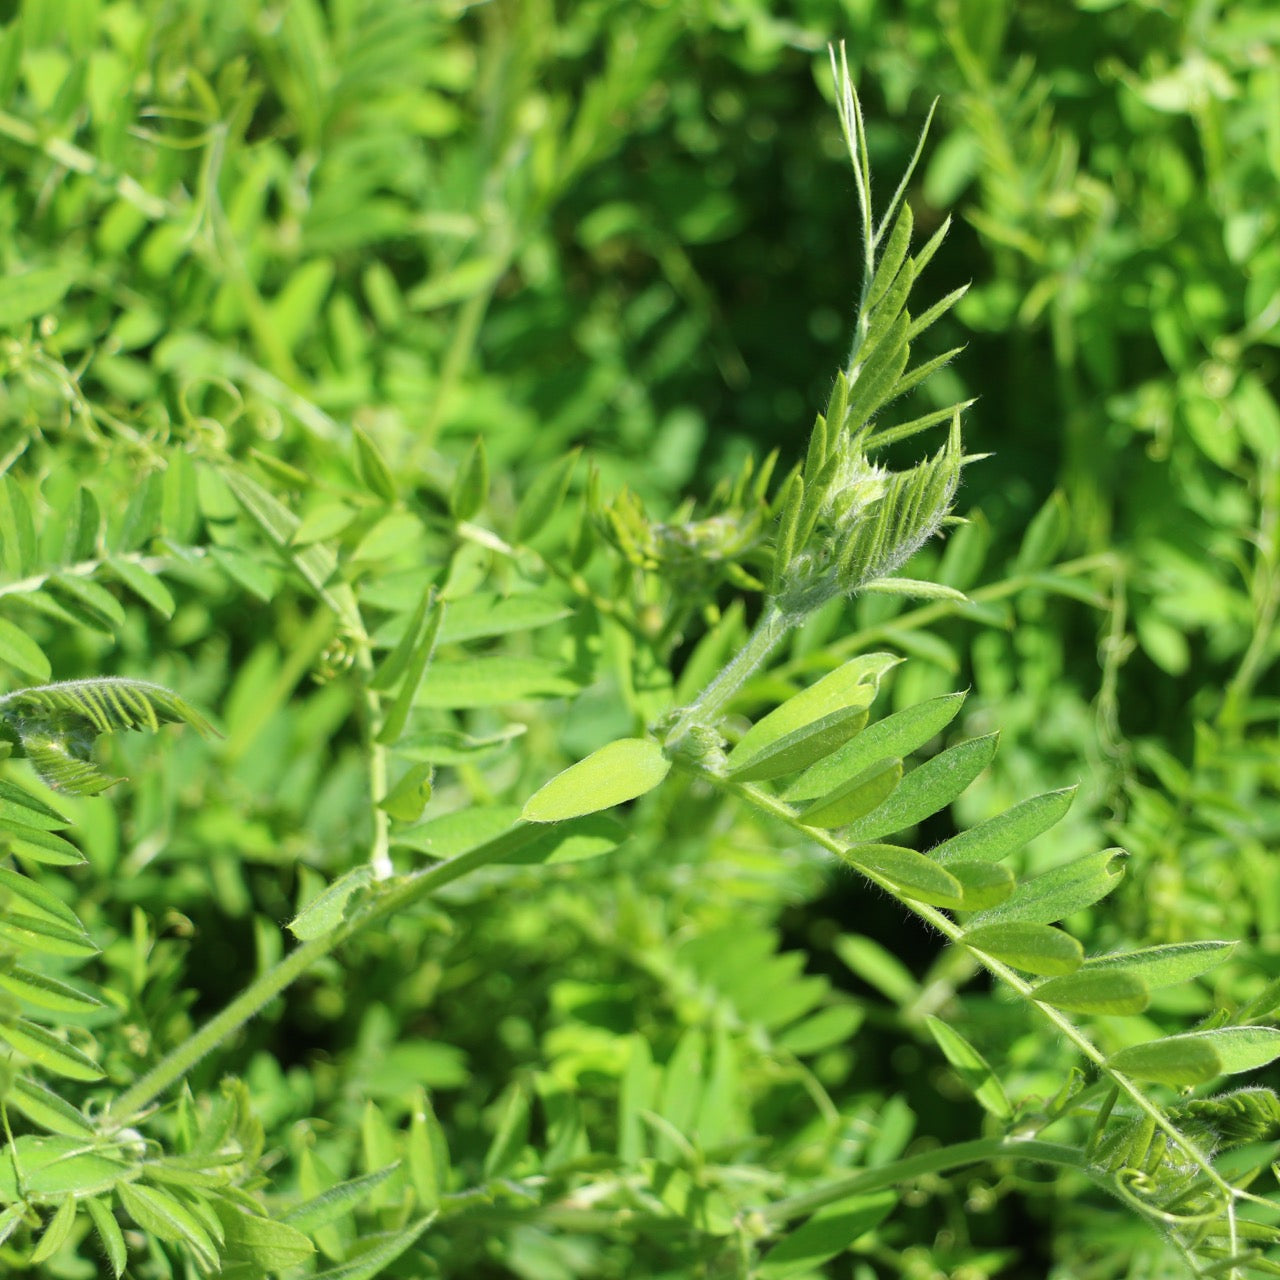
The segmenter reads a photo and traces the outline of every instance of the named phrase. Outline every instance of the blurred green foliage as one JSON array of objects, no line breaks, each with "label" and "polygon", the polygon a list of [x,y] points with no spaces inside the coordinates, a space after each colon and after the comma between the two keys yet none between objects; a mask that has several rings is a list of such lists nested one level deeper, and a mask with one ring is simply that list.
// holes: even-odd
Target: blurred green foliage
[{"label": "blurred green foliage", "polygon": [[[130,783],[96,798],[51,796],[88,864],[68,870],[13,850],[30,879],[71,907],[101,951],[84,971],[105,1006],[56,1020],[124,1088],[287,949],[278,924],[367,857],[384,825],[401,871],[494,836],[559,769],[691,697],[748,632],[741,595],[767,509],[767,454],[796,464],[849,341],[862,252],[824,47],[847,40],[882,183],[902,171],[935,96],[934,138],[909,195],[922,241],[954,210],[958,221],[929,270],[936,296],[974,282],[927,342],[967,351],[916,395],[915,413],[971,398],[963,526],[907,570],[968,592],[970,604],[871,597],[825,606],[734,706],[752,717],[858,652],[884,648],[910,659],[886,684],[888,710],[972,685],[953,737],[1001,731],[996,762],[914,841],[925,848],[1033,794],[1080,783],[1072,813],[1021,859],[1029,873],[1114,842],[1131,854],[1119,891],[1070,921],[1089,952],[1211,938],[1245,939],[1232,963],[1095,1032],[1104,1051],[1183,1029],[1220,1007],[1260,1020],[1279,1002],[1280,420],[1275,394],[1280,317],[1280,16],[1263,0],[1224,5],[1126,0],[581,0],[288,0],[32,0],[4,7],[0,44],[0,647],[5,687],[104,674],[158,681],[213,712],[225,738],[120,739],[109,748]],[[320,1273],[572,1280],[630,1276],[1093,1277],[1185,1274],[1169,1244],[1074,1172],[1003,1163],[926,1173],[852,1197],[829,1239],[758,1263],[752,1248],[787,1225],[767,1208],[849,1175],[998,1129],[993,1106],[928,1032],[935,1015],[964,1033],[1032,1131],[1076,1064],[1028,1006],[974,980],[976,964],[777,823],[677,776],[625,812],[626,843],[610,828],[584,832],[559,862],[489,866],[328,957],[193,1071],[147,1129],[157,1148],[225,1155],[228,1187],[314,1240]],[[406,698],[382,811],[370,803],[368,674],[421,626],[424,572],[450,599],[427,678]],[[0,1174],[0,1263],[12,1276],[82,1277],[113,1257],[108,1225],[18,1213]],[[190,1189],[160,1160],[125,1219],[131,1274],[149,1280],[211,1267],[156,1187]],[[1237,1109],[1245,1167],[1278,1155],[1264,1105],[1197,1098],[1209,1128]],[[306,554],[330,556],[371,624],[370,646],[308,585]],[[19,1141],[41,1125],[39,1106],[9,1091],[5,1108]],[[236,1277],[270,1272],[268,1246],[243,1244]],[[274,537],[260,491],[299,521]],[[433,1192],[453,1197],[419,1236]],[[346,1217],[315,1205],[336,1184]],[[80,982],[69,952],[50,971]]]}]

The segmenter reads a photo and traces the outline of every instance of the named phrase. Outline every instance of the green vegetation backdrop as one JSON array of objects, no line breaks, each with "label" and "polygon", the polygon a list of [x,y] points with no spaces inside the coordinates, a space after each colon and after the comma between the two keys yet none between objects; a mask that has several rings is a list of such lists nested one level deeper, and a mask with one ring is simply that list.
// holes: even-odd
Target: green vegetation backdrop
[{"label": "green vegetation backdrop", "polygon": [[[1280,15],[1268,0],[561,0],[38,0],[0,5],[0,740],[0,1122],[0,1268],[13,1277],[177,1276],[594,1280],[701,1277],[952,1280],[1280,1275],[1275,1007],[1280,1006],[1280,409]],[[827,58],[843,40],[862,115]]]}]

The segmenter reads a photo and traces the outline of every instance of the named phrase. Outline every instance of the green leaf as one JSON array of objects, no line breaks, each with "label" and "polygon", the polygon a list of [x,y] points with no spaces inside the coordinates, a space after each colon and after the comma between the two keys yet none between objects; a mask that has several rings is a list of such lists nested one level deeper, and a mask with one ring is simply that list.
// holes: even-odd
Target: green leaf
[{"label": "green leaf", "polygon": [[119,601],[99,583],[79,575],[60,573],[49,576],[47,587],[60,602],[88,626],[112,636],[125,623],[125,615]]},{"label": "green leaf", "polygon": [[801,813],[801,819],[806,825],[823,828],[837,828],[855,820],[877,808],[898,786],[902,776],[902,764],[900,760],[894,760],[885,764],[873,766],[830,794],[817,800]]},{"label": "green leaf", "polygon": [[12,474],[5,474],[0,480],[0,554],[10,579],[19,579],[29,575],[35,566],[36,546],[34,523],[29,502],[22,488]]},{"label": "green leaf", "polygon": [[816,763],[783,793],[788,800],[802,800],[824,795],[858,775],[878,760],[905,757],[939,733],[956,715],[966,695],[955,693],[931,699],[890,715],[866,728],[861,734],[827,759]]},{"label": "green leaf", "polygon": [[84,864],[86,859],[82,852],[69,841],[51,832],[17,822],[8,821],[0,825],[0,847],[4,847],[23,861],[60,866],[75,866]]},{"label": "green leaf", "polygon": [[964,894],[957,879],[928,858],[912,850],[885,844],[867,844],[843,851],[841,857],[855,868],[872,872],[888,882],[895,891],[906,897],[941,907],[958,907]]},{"label": "green leaf", "polygon": [[[0,1202],[11,1202],[21,1199],[40,1204],[58,1201],[67,1196],[89,1196],[110,1190],[129,1170],[123,1162],[101,1151],[87,1149],[84,1136],[36,1136],[23,1134],[6,1147],[6,1159],[0,1162]],[[19,1169],[22,1175],[21,1191],[16,1180]]]},{"label": "green leaf", "polygon": [[752,726],[727,756],[727,765],[731,773],[737,773],[765,748],[819,720],[846,708],[865,709],[873,701],[884,674],[902,660],[889,653],[871,653],[851,660],[784,702]]},{"label": "green leaf", "polygon": [[596,812],[639,797],[660,784],[670,770],[671,763],[654,740],[629,738],[610,743],[565,770],[540,788],[526,803],[521,816],[528,822],[554,822]]},{"label": "green leaf", "polygon": [[409,767],[390,790],[378,802],[379,806],[393,818],[402,822],[414,822],[420,819],[432,792],[433,767],[429,764],[414,764]]},{"label": "green leaf", "polygon": [[1187,1033],[1128,1047],[1110,1056],[1105,1064],[1110,1068],[1131,1077],[1179,1088],[1204,1084],[1220,1076],[1256,1069],[1280,1057],[1280,1030],[1264,1027],[1237,1027]]},{"label": "green leaf", "polygon": [[497,278],[502,269],[503,261],[497,254],[482,255],[466,258],[443,271],[432,274],[409,291],[406,297],[407,306],[415,310],[429,310],[454,303],[473,296],[484,294]]},{"label": "green leaf", "polygon": [[85,1013],[102,1006],[102,1001],[60,980],[10,962],[0,970],[0,986],[14,995],[40,1008],[69,1013]]},{"label": "green leaf", "polygon": [[460,810],[390,835],[393,846],[420,850],[438,858],[451,858],[467,852],[484,850],[483,861],[497,865],[516,865],[578,861],[611,851],[627,837],[626,827],[603,814],[591,814],[547,825],[521,821],[515,806],[496,806],[490,809]]},{"label": "green leaf", "polygon": [[628,837],[628,830],[624,825],[605,815],[596,813],[545,826],[536,824],[516,828],[514,833],[528,830],[530,838],[493,859],[494,865],[560,864],[587,860],[611,852]]},{"label": "green leaf", "polygon": [[998,742],[998,733],[966,741],[944,751],[906,775],[893,793],[876,809],[854,822],[845,832],[845,838],[851,842],[870,840],[913,825],[941,810],[959,795],[992,762]]},{"label": "green leaf", "polygon": [[471,520],[484,504],[488,497],[489,479],[487,456],[482,437],[478,437],[464,463],[459,469],[450,493],[449,502],[450,511],[456,521],[463,522]]},{"label": "green leaf", "polygon": [[920,994],[919,984],[910,971],[897,957],[871,938],[855,934],[845,934],[836,939],[833,948],[840,960],[859,978],[882,993],[894,1004],[902,1006],[912,1003]]},{"label": "green leaf", "polygon": [[21,1113],[34,1124],[52,1133],[67,1136],[82,1142],[87,1138],[96,1138],[97,1130],[93,1123],[73,1106],[43,1084],[19,1075],[11,1078],[4,1096],[6,1105]]},{"label": "green leaf", "polygon": [[77,1211],[76,1199],[68,1197],[56,1210],[27,1260],[30,1266],[38,1266],[46,1261],[63,1248],[69,1239],[74,1223]]},{"label": "green leaf", "polygon": [[0,936],[14,943],[20,948],[28,948],[45,954],[79,959],[97,955],[98,948],[81,928],[73,928],[31,915],[10,910],[0,917]]},{"label": "green leaf", "polygon": [[624,1164],[631,1166],[636,1164],[648,1153],[648,1137],[643,1118],[652,1111],[655,1105],[659,1072],[653,1060],[652,1051],[648,1041],[642,1034],[632,1032],[628,1038],[630,1047],[618,1090],[617,1139],[617,1152]]},{"label": "green leaf", "polygon": [[529,486],[516,511],[512,534],[513,540],[518,543],[528,542],[547,526],[562,503],[580,452],[575,450],[556,463],[542,470]]},{"label": "green leaf", "polygon": [[1128,856],[1123,849],[1111,848],[1076,860],[1021,883],[1005,902],[973,917],[974,926],[1009,922],[1051,924],[1091,905],[1112,891],[1118,884],[1123,874],[1123,860]]},{"label": "green leaf", "polygon": [[852,1003],[831,1005],[788,1027],[775,1037],[775,1042],[779,1048],[798,1056],[808,1056],[850,1041],[865,1019],[865,1013]]},{"label": "green leaf", "polygon": [[107,568],[130,590],[158,613],[167,618],[172,617],[176,606],[172,595],[159,577],[136,562],[119,558],[112,558],[107,561]]},{"label": "green leaf", "polygon": [[947,1060],[956,1071],[984,1110],[1001,1120],[1008,1120],[1012,1115],[1012,1110],[999,1079],[994,1073],[983,1056],[956,1030],[932,1015],[926,1015],[925,1023]]},{"label": "green leaf", "polygon": [[[12,783],[0,779],[0,823],[7,825],[15,822],[24,828],[28,826],[40,829],[49,829],[69,826],[70,820],[40,799]],[[3,700],[0,700],[0,713],[3,709]]]},{"label": "green leaf", "polygon": [[1149,988],[1154,989],[1187,982],[1228,959],[1238,944],[1228,941],[1201,941],[1156,946],[1117,954],[1092,957],[1085,962],[1085,969],[1090,972],[1125,973],[1135,975]]},{"label": "green leaf", "polygon": [[51,673],[49,660],[33,639],[25,632],[6,619],[0,618],[0,660],[19,671],[42,681],[47,680]]},{"label": "green leaf", "polygon": [[251,596],[264,603],[270,602],[279,588],[279,573],[248,553],[229,547],[211,546],[206,549],[208,557],[230,580],[248,592]]},{"label": "green leaf", "polygon": [[1060,930],[1044,924],[1009,923],[981,926],[967,930],[960,940],[965,944],[1013,967],[1033,974],[1053,976],[1071,973],[1078,969],[1083,961],[1083,949],[1077,940]]},{"label": "green leaf", "polygon": [[[881,250],[872,283],[862,307],[869,311],[880,304],[888,292],[890,287],[900,277],[900,270],[907,256],[913,225],[912,212],[909,205],[903,204],[895,220],[891,231]],[[908,288],[915,274],[909,268],[904,277]]]},{"label": "green leaf", "polygon": [[425,852],[438,859],[448,859],[498,840],[508,841],[517,834],[521,837],[520,843],[535,838],[542,830],[536,826],[520,824],[519,811],[514,805],[486,805],[473,804],[430,819],[413,827],[392,833],[393,844]]},{"label": "green leaf", "polygon": [[573,612],[563,601],[550,595],[534,592],[525,592],[504,597],[488,593],[476,593],[450,603],[440,636],[441,642],[455,642],[533,630],[570,616]]},{"label": "green leaf", "polygon": [[530,1101],[527,1088],[518,1080],[507,1087],[498,1105],[495,1130],[483,1162],[483,1176],[487,1181],[499,1177],[510,1169],[523,1152],[528,1137],[530,1116]]},{"label": "green leaf", "polygon": [[433,663],[420,689],[417,705],[430,708],[467,709],[494,706],[531,699],[566,697],[579,693],[580,684],[562,673],[559,666],[545,660],[486,655],[459,661],[438,661]]},{"label": "green leaf", "polygon": [[122,1231],[109,1206],[97,1198],[88,1198],[82,1201],[96,1229],[102,1248],[116,1280],[123,1274],[127,1261],[127,1251]]},{"label": "green leaf", "polygon": [[0,1023],[0,1037],[26,1058],[48,1071],[67,1078],[84,1081],[94,1081],[103,1078],[103,1072],[91,1058],[42,1027],[23,1018]]},{"label": "green leaf", "polygon": [[420,692],[424,690],[424,678],[431,666],[440,629],[446,610],[444,603],[435,600],[429,588],[415,614],[414,625],[406,633],[403,654],[399,646],[382,665],[387,678],[393,681],[403,672],[399,690],[378,732],[379,743],[394,744],[402,734],[412,708]]},{"label": "green leaf", "polygon": [[367,866],[359,866],[342,875],[308,903],[287,926],[301,942],[328,934],[344,921],[349,898],[372,881],[372,870]]},{"label": "green leaf", "polygon": [[362,1203],[400,1167],[397,1161],[369,1174],[336,1184],[314,1197],[293,1207],[283,1214],[280,1220],[303,1232],[312,1232],[349,1214]]},{"label": "green leaf", "polygon": [[781,1280],[798,1275],[812,1275],[823,1262],[841,1253],[855,1241],[882,1222],[897,1205],[897,1192],[887,1190],[843,1200],[823,1208],[801,1225],[784,1236],[771,1248],[757,1268],[756,1274],[763,1280]]},{"label": "green leaf", "polygon": [[308,1280],[371,1280],[382,1273],[398,1258],[414,1245],[436,1218],[436,1214],[432,1213],[400,1231],[362,1236],[360,1256],[354,1261],[311,1274]]},{"label": "green leaf", "polygon": [[217,1266],[219,1251],[208,1231],[196,1215],[171,1192],[141,1183],[121,1181],[115,1189],[124,1209],[139,1227],[162,1240],[187,1244],[209,1267]]},{"label": "green leaf", "polygon": [[397,491],[393,475],[384,457],[370,436],[359,426],[352,427],[356,474],[361,484],[372,494],[386,504],[394,504],[397,499]]},{"label": "green leaf", "polygon": [[59,265],[38,268],[0,278],[0,328],[12,330],[29,321],[57,309],[67,292],[75,282],[78,274],[76,269],[66,263]]},{"label": "green leaf", "polygon": [[7,910],[10,897],[17,898],[36,915],[44,919],[63,924],[71,928],[83,931],[83,926],[73,910],[48,888],[8,867],[0,866],[0,905]]},{"label": "green leaf", "polygon": [[1071,1012],[1090,1014],[1129,1015],[1140,1013],[1148,1006],[1150,997],[1147,984],[1136,974],[1122,970],[1097,970],[1083,967],[1072,974],[1049,979],[1036,985],[1033,992],[1034,999]]},{"label": "green leaf", "polygon": [[[396,644],[379,665],[370,681],[370,688],[379,691],[391,689],[409,667],[414,655],[423,643],[425,629],[432,607],[436,602],[434,585],[429,582],[421,592],[412,614],[399,633]],[[442,623],[440,619],[433,619],[434,635],[438,637]]]},{"label": "green leaf", "polygon": [[1044,793],[1020,802],[1004,812],[937,845],[930,852],[930,856],[945,865],[954,861],[977,862],[992,862],[1000,860],[1019,849],[1060,820],[1072,803],[1077,788],[1070,788]]},{"label": "green leaf", "polygon": [[982,862],[953,862],[946,868],[961,884],[963,895],[962,910],[976,912],[995,906],[1009,898],[1015,889],[1017,881],[1011,870],[998,864]]},{"label": "green leaf", "polygon": [[506,724],[498,728],[495,732],[478,736],[446,729],[414,733],[401,737],[395,745],[396,754],[405,758],[438,766],[447,765],[477,764],[489,758],[505,753],[515,739],[522,737],[526,732],[526,726],[519,724]]},{"label": "green leaf", "polygon": [[358,513],[352,506],[341,502],[328,502],[313,508],[302,517],[290,541],[291,547],[300,548],[328,541],[338,536],[353,523]]},{"label": "green leaf", "polygon": [[943,584],[899,576],[892,576],[865,581],[860,585],[859,592],[863,594],[880,594],[920,599],[932,599],[968,603],[968,598],[964,593]]},{"label": "green leaf", "polygon": [[445,1135],[425,1090],[420,1090],[410,1123],[407,1153],[410,1178],[421,1205],[426,1211],[434,1211],[438,1206],[442,1193],[448,1188],[449,1156]]},{"label": "green leaf", "polygon": [[800,770],[827,756],[859,732],[866,723],[867,711],[865,707],[847,706],[810,723],[765,746],[735,767],[731,755],[728,776],[739,782],[767,780]]},{"label": "green leaf", "polygon": [[1029,523],[1014,563],[1014,572],[1023,573],[1043,567],[1051,562],[1062,546],[1070,529],[1070,514],[1065,497],[1060,491],[1055,491]]},{"label": "green leaf", "polygon": [[22,1225],[30,1212],[29,1207],[24,1198],[23,1203],[11,1204],[7,1208],[0,1212],[0,1244],[4,1244],[17,1228]]}]

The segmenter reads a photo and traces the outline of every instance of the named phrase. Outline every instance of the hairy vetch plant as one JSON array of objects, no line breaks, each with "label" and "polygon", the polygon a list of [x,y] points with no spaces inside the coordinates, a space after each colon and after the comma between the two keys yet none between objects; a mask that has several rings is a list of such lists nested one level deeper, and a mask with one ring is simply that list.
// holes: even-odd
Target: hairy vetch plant
[{"label": "hairy vetch plant", "polygon": [[[37,778],[0,786],[0,1041],[0,1261],[14,1271],[81,1275],[94,1248],[114,1275],[464,1276],[802,1275],[850,1248],[889,1267],[910,1254],[923,1190],[950,1196],[950,1172],[990,1166],[1004,1195],[1023,1165],[1050,1168],[1073,1204],[1100,1190],[1202,1275],[1276,1274],[1274,1203],[1248,1188],[1272,1162],[1280,1100],[1264,1086],[1214,1093],[1217,1081],[1280,1057],[1274,990],[1180,1031],[1146,1018],[1154,992],[1191,984],[1232,954],[1231,941],[1201,940],[1090,955],[1065,924],[1118,884],[1124,852],[1105,848],[1024,876],[1009,863],[1068,812],[1071,787],[1036,794],[923,850],[907,842],[988,769],[998,734],[942,742],[965,695],[907,696],[872,720],[908,640],[850,654],[824,632],[845,597],[908,596],[988,620],[976,602],[938,579],[902,576],[913,556],[950,525],[962,467],[961,402],[891,421],[887,411],[957,353],[913,361],[913,347],[965,292],[910,310],[947,225],[913,251],[908,172],[877,217],[862,110],[842,55],[832,66],[858,203],[864,274],[853,341],[801,462],[774,488],[772,460],[747,464],[700,509],[653,519],[633,493],[574,488],[575,454],[543,470],[516,501],[492,476],[485,444],[449,468],[429,438],[339,423],[308,402],[241,255],[216,176],[236,138],[215,109],[225,95],[245,129],[240,61],[209,84],[190,71],[208,126],[196,221],[120,179],[131,212],[232,261],[234,288],[217,295],[219,322],[242,306],[275,356],[274,373],[194,342],[220,371],[199,389],[240,406],[235,378],[290,413],[289,429],[247,445],[207,413],[147,436],[111,421],[53,457],[34,431],[0,485],[1,597],[35,633],[2,619],[0,658],[39,682],[53,673],[46,647],[90,665],[102,641],[133,636],[120,591],[207,648],[172,681],[198,701],[234,664],[215,761],[187,734],[138,777],[138,803],[118,820],[93,750],[99,734],[207,721],[163,684],[116,675],[37,685],[0,697],[0,740]],[[750,905],[759,882],[808,874],[822,849],[939,942],[929,982],[862,936],[841,934],[833,951],[895,1004],[890,1031],[939,1055],[982,1111],[980,1135],[911,1144],[915,1120],[901,1094],[849,1086],[848,1064],[871,1007],[837,990]],[[289,56],[268,66],[311,147],[378,81],[371,71],[432,19],[394,3],[347,27],[325,61],[321,10],[289,6]],[[569,151],[512,148],[499,173],[513,190],[583,165],[629,67],[619,44],[571,131]],[[239,924],[253,900],[252,930],[205,955],[252,954],[248,984],[208,1018],[182,968],[186,948]],[[119,866],[143,879],[158,860],[168,936],[151,924]],[[896,470],[884,450],[939,427],[946,438],[927,458]],[[740,896],[706,926],[719,856]],[[123,518],[104,520],[95,483],[129,497]],[[472,337],[497,281],[486,275],[468,316]],[[437,392],[456,391],[462,362],[450,346]],[[333,83],[333,120],[315,108],[312,84]],[[295,900],[291,950],[274,923]],[[539,715],[540,702],[568,698],[575,714]],[[276,1039],[252,1040],[262,1025],[293,1014]]]}]

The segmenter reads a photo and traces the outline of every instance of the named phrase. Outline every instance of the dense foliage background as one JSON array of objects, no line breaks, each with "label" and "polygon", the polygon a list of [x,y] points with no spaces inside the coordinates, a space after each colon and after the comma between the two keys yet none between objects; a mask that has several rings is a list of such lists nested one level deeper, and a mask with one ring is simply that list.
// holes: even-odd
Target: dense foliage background
[{"label": "dense foliage background", "polygon": [[[1104,1050],[1189,1027],[1216,1007],[1269,1014],[1280,969],[1277,628],[1280,599],[1280,416],[1274,394],[1280,324],[1280,17],[1266,0],[1221,5],[1118,0],[496,1],[471,5],[412,0],[41,0],[0,9],[0,658],[6,687],[105,674],[153,679],[209,712],[226,736],[112,740],[124,785],[99,797],[52,796],[88,865],[22,867],[75,910],[101,951],[89,965],[109,1004],[78,1023],[112,1082],[128,1085],[288,948],[280,926],[324,884],[366,861],[380,821],[370,797],[368,669],[414,626],[424,575],[458,600],[390,765],[393,860],[404,870],[498,832],[556,771],[698,691],[756,606],[734,538],[758,518],[742,468],[777,449],[779,475],[799,461],[849,341],[862,264],[851,177],[831,97],[826,42],[847,41],[882,196],[892,192],[935,96],[939,115],[909,194],[920,242],[957,215],[924,281],[925,302],[973,282],[923,345],[965,351],[917,393],[916,413],[969,399],[963,530],[919,553],[909,572],[966,590],[971,605],[872,597],[825,606],[735,707],[752,716],[854,654],[880,648],[910,659],[885,682],[885,710],[970,686],[961,717],[932,746],[999,729],[1001,753],[952,808],[920,825],[922,849],[1035,793],[1080,784],[1070,815],[1022,857],[1026,873],[1111,844],[1129,851],[1125,882],[1070,923],[1088,951],[1216,938],[1244,940],[1230,964],[1094,1031]],[[183,1104],[196,1114],[237,1079],[247,1187],[278,1208],[404,1159],[407,1136],[433,1124],[447,1211],[379,1273],[558,1280],[621,1276],[993,1277],[1183,1275],[1186,1264],[1152,1227],[1068,1173],[982,1166],[901,1186],[829,1260],[751,1260],[760,1206],[992,1125],[926,1030],[929,1014],[954,1022],[984,1054],[1026,1117],[1067,1084],[1076,1059],[1030,1010],[974,976],[976,965],[816,847],[688,780],[664,786],[623,813],[628,840],[595,861],[486,868],[329,956],[190,1072]],[[315,1236],[324,1266],[341,1267],[412,1218],[408,1162]],[[103,1265],[86,1218],[39,1254],[40,1214],[12,1219],[0,1262],[13,1275],[83,1277]],[[185,1274],[191,1240],[141,1210],[129,1235],[131,1276]],[[372,650],[297,570],[305,548],[334,555],[371,628]],[[530,526],[519,503],[551,477],[569,488],[563,506]],[[270,492],[302,525],[273,526],[257,493]],[[179,1149],[190,1120],[169,1109],[155,1123]]]}]

